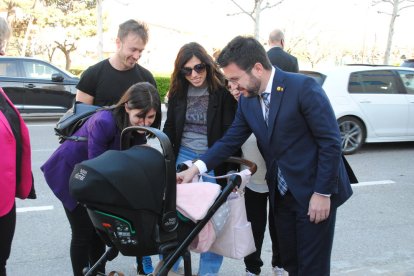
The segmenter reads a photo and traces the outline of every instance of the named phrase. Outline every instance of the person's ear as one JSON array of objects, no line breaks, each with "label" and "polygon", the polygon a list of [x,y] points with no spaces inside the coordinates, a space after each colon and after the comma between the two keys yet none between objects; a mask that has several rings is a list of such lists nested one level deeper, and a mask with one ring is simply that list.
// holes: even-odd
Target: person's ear
[{"label": "person's ear", "polygon": [[128,113],[129,115],[130,109],[128,106],[128,103],[124,103],[124,105],[126,113]]},{"label": "person's ear", "polygon": [[118,36],[116,39],[116,47],[118,51],[121,47],[122,42],[120,38]]},{"label": "person's ear", "polygon": [[253,72],[257,74],[254,74],[256,77],[258,73],[259,76],[260,75],[261,75],[264,70],[264,69],[263,65],[259,62],[256,62],[252,69],[252,74]]}]

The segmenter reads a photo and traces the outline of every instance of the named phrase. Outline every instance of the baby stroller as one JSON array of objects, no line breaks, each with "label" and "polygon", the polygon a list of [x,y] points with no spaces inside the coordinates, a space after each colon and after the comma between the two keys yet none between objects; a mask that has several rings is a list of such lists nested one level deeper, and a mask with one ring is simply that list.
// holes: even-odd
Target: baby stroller
[{"label": "baby stroller", "polygon": [[[191,260],[188,248],[190,244],[218,209],[226,200],[228,196],[235,187],[240,184],[240,176],[235,175],[230,177],[227,184],[222,191],[203,219],[197,223],[180,221],[177,217],[176,204],[176,181],[175,158],[169,139],[164,133],[156,129],[148,127],[128,127],[121,133],[121,151],[108,151],[96,158],[82,162],[76,166],[71,176],[70,183],[71,194],[82,204],[84,204],[96,230],[109,248],[97,263],[93,265],[85,275],[95,275],[97,269],[101,263],[112,260],[120,253],[125,256],[144,256],[162,254],[164,262],[156,275],[165,276],[181,255],[184,261],[184,275],[191,275]],[[147,146],[130,146],[130,135],[137,131],[144,131],[154,136],[160,141],[161,151]],[[256,170],[256,164],[240,158],[231,157],[227,162],[247,165],[253,174]]]}]

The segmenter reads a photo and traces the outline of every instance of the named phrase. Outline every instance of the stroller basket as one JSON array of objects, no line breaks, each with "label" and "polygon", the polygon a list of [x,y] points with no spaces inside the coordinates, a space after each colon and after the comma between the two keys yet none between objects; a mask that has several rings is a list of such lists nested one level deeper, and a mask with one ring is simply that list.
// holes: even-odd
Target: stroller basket
[{"label": "stroller basket", "polygon": [[[185,275],[191,275],[191,263],[187,248],[195,237],[222,204],[226,201],[227,197],[236,185],[240,184],[240,179],[234,177],[224,189],[208,212],[205,218],[197,223],[178,221],[176,207],[176,181],[175,158],[170,142],[164,133],[156,129],[148,127],[128,127],[121,133],[121,151],[108,151],[96,158],[84,161],[77,165],[72,173],[70,181],[70,192],[79,202],[85,206],[96,230],[109,248],[100,261],[110,260],[116,257],[118,251],[125,256],[143,256],[163,254],[165,262],[157,275],[167,275],[168,271],[180,256],[184,256],[184,263]],[[146,146],[130,146],[128,136],[139,130],[148,132],[160,140],[162,151]],[[255,164],[241,158],[230,158],[229,162],[248,165],[253,174],[256,169]],[[93,275],[94,269],[99,264],[95,264],[86,275]]]}]

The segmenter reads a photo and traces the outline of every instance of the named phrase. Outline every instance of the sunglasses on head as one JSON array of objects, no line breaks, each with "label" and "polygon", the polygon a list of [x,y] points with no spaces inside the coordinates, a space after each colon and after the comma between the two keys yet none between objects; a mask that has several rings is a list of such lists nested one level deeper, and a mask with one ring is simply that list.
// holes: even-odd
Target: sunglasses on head
[{"label": "sunglasses on head", "polygon": [[183,67],[180,71],[182,75],[186,76],[190,76],[192,74],[192,70],[199,74],[204,72],[206,69],[206,64],[202,63],[198,64],[196,64],[193,68],[189,67]]}]

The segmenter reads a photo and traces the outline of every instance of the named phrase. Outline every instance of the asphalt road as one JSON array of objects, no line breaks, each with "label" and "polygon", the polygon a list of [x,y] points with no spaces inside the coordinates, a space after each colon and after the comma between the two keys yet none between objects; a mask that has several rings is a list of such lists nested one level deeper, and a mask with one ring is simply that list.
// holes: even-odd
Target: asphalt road
[{"label": "asphalt road", "polygon": [[[354,196],[338,210],[335,238],[332,256],[332,275],[414,275],[414,143],[366,144],[359,153],[347,157],[357,176],[362,183],[354,186]],[[32,163],[38,200],[17,200],[17,226],[12,249],[12,253],[8,263],[8,275],[15,276],[40,275],[72,275],[69,255],[70,229],[61,204],[52,193],[47,185],[39,168],[58,146],[57,140],[53,133],[54,120],[28,120],[32,143],[33,159]],[[119,255],[114,261],[107,264],[107,270],[122,270],[127,275],[135,275],[133,266],[134,258]],[[244,275],[244,263],[238,260],[225,259],[221,271],[220,275]],[[271,250],[269,238],[267,234],[262,255],[264,262],[262,275],[272,275],[270,269]],[[197,254],[193,254],[193,268],[196,272],[198,261]],[[158,257],[154,256],[152,262],[157,263]]]}]

